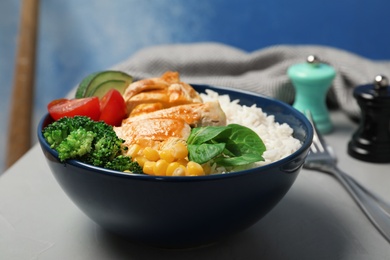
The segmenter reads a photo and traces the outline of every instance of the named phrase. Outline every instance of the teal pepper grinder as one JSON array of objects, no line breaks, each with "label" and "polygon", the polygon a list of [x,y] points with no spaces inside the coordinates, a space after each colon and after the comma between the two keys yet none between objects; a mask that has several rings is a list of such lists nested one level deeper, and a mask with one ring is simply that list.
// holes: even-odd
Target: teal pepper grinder
[{"label": "teal pepper grinder", "polygon": [[321,63],[317,57],[313,55],[307,57],[307,62],[293,65],[288,69],[287,73],[292,82],[296,92],[295,99],[293,105],[293,107],[302,112],[310,111],[314,122],[321,133],[325,134],[331,132],[333,128],[333,126],[330,119],[329,112],[326,105],[326,99],[327,93],[336,74],[335,69],[327,64]]}]

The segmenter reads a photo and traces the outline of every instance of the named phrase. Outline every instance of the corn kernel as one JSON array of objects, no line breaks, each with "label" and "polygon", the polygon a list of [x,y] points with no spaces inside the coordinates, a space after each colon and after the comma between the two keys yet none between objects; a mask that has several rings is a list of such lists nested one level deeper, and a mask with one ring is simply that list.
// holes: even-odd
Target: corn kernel
[{"label": "corn kernel", "polygon": [[179,159],[175,162],[178,162],[180,165],[187,166],[187,165],[189,161],[187,159],[183,158]]},{"label": "corn kernel", "polygon": [[187,157],[188,155],[188,150],[185,144],[178,142],[173,147],[173,156],[177,159],[182,159]]},{"label": "corn kernel", "polygon": [[206,164],[202,164],[203,172],[204,170],[205,175],[209,175],[211,172],[211,165],[208,163],[204,163]]},{"label": "corn kernel", "polygon": [[157,162],[151,161],[146,161],[144,164],[143,168],[143,172],[146,174],[154,175],[154,171],[153,170],[156,163]]},{"label": "corn kernel", "polygon": [[166,176],[172,176],[174,171],[181,165],[177,162],[171,162],[170,164],[169,162],[166,172]]},{"label": "corn kernel", "polygon": [[134,144],[130,146],[127,152],[127,155],[132,157],[133,158],[139,155],[138,153],[140,152],[141,146],[137,144]]},{"label": "corn kernel", "polygon": [[156,161],[160,159],[159,153],[154,149],[150,147],[146,147],[145,149],[144,147],[143,154],[147,160],[152,161]]},{"label": "corn kernel", "polygon": [[134,159],[134,161],[138,162],[138,163],[142,168],[147,160],[148,161],[145,157],[141,156],[136,156]]},{"label": "corn kernel", "polygon": [[169,163],[174,161],[175,159],[173,155],[173,150],[171,149],[167,149],[160,151],[160,158],[163,159]]},{"label": "corn kernel", "polygon": [[201,165],[195,162],[191,161],[189,161],[186,168],[187,168],[187,175],[192,176],[200,176],[205,175],[205,173]]},{"label": "corn kernel", "polygon": [[174,170],[172,174],[172,176],[185,176],[186,174],[186,167],[182,165],[178,165],[180,166]]},{"label": "corn kernel", "polygon": [[167,161],[160,159],[155,164],[153,168],[154,175],[161,176],[165,176],[166,174],[167,169],[169,164]]}]

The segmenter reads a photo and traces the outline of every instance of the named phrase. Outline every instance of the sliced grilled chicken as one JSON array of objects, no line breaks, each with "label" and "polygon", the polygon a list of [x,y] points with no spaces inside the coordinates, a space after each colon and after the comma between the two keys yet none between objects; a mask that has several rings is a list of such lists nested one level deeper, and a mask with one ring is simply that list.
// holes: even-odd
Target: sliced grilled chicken
[{"label": "sliced grilled chicken", "polygon": [[192,127],[211,126],[222,125],[226,125],[226,116],[223,110],[222,110],[218,101],[213,101],[211,102],[199,103],[176,106],[164,109],[160,109],[156,111],[147,113],[140,113],[129,117],[122,121],[122,125],[133,122],[145,119],[157,118],[164,119],[178,119],[183,120]]},{"label": "sliced grilled chicken", "polygon": [[141,80],[134,82],[128,86],[123,95],[127,105],[127,108],[129,115],[138,105],[148,103],[161,103],[161,107],[166,108],[184,104],[197,103],[201,103],[202,100],[198,93],[188,84],[180,81],[179,73],[175,72],[165,72],[161,78],[152,78]]},{"label": "sliced grilled chicken", "polygon": [[152,147],[158,149],[162,147],[168,147],[177,142],[185,142],[190,134],[192,127],[196,127],[214,125],[226,125],[226,117],[218,101],[203,103],[199,94],[188,84],[180,81],[178,72],[167,72],[160,78],[153,78],[137,81],[129,85],[124,94],[128,110],[129,117],[123,120],[120,127],[113,127],[119,138],[125,139],[124,145],[129,147],[134,144],[138,144],[143,147]]},{"label": "sliced grilled chicken", "polygon": [[157,148],[163,142],[172,137],[181,139],[186,141],[190,134],[191,130],[190,126],[184,121],[180,119],[160,118],[146,118],[137,120],[123,124],[119,127],[114,127],[114,131],[115,131],[118,137],[125,140],[124,146],[129,146],[132,144],[138,144],[144,147],[150,147]]}]

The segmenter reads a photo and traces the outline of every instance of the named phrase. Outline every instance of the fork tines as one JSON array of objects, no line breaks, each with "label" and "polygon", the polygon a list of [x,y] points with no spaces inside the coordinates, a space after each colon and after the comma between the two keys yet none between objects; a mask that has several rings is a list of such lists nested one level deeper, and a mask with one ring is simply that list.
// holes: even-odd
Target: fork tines
[{"label": "fork tines", "polygon": [[316,127],[311,113],[310,110],[306,110],[304,113],[311,123],[313,127],[313,143],[312,141],[311,149],[313,153],[320,152],[324,152],[326,148],[324,147],[322,138],[318,132],[318,130]]}]

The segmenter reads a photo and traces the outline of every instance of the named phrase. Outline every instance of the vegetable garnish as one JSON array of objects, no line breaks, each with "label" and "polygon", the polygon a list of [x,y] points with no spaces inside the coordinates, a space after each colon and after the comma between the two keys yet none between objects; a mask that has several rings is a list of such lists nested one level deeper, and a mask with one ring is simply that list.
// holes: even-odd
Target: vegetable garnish
[{"label": "vegetable garnish", "polygon": [[64,98],[51,101],[47,107],[49,113],[54,120],[57,120],[63,117],[73,117],[79,115],[87,116],[94,120],[98,120],[100,116],[100,108],[99,99],[96,97],[88,97],[90,98],[70,99],[64,99]]},{"label": "vegetable garnish", "polygon": [[122,94],[128,85],[133,82],[133,77],[124,72],[120,71],[110,70],[102,71],[93,73],[85,77],[80,83],[77,89],[75,97],[78,98],[88,97],[95,96],[101,98],[111,89],[116,89]]},{"label": "vegetable garnish", "polygon": [[127,110],[125,101],[123,97],[119,91],[115,89],[111,89],[101,98],[100,103],[101,114],[100,115],[99,120],[102,120],[108,124],[114,126],[119,126],[124,118],[125,118],[127,114]]},{"label": "vegetable garnish", "polygon": [[244,165],[260,161],[264,161],[262,155],[266,148],[260,137],[251,129],[241,125],[235,124],[230,124],[226,126],[212,126],[193,128],[187,142],[190,160],[202,164],[212,160],[219,165],[224,166],[235,166]]},{"label": "vegetable garnish", "polygon": [[126,104],[124,98],[117,89],[111,89],[99,100],[97,96],[92,97],[69,99],[61,98],[63,99],[57,99],[50,102],[47,107],[49,113],[54,120],[58,120],[63,117],[86,116],[96,121],[103,121],[112,126],[119,126],[127,114]]},{"label": "vegetable garnish", "polygon": [[94,121],[90,118],[85,116],[77,116],[73,117],[64,117],[50,124],[42,130],[43,135],[50,146],[58,152],[58,156],[61,161],[69,159],[76,159],[82,162],[105,168],[122,171],[126,170],[137,173],[143,173],[142,168],[137,162],[133,162],[131,158],[122,154],[123,150],[127,148],[122,146],[123,140],[118,137],[111,126],[102,121]]}]

